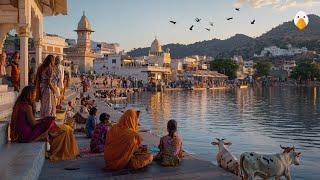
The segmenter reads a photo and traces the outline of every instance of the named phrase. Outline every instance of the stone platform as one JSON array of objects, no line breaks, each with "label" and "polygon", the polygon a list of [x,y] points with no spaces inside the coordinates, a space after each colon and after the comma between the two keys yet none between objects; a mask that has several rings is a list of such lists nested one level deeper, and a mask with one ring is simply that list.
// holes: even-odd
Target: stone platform
[{"label": "stone platform", "polygon": [[[129,170],[125,170],[114,172],[106,171],[104,168],[104,159],[102,154],[94,157],[80,157],[74,160],[70,161],[51,162],[46,160],[39,178],[40,180],[71,179],[79,180],[86,179],[207,179],[228,180],[239,179],[239,178],[227,172],[207,161],[200,160],[188,154],[183,160],[180,166],[176,167],[161,167],[158,163],[154,162],[146,168],[137,171]],[[148,133],[141,133],[142,138],[144,139],[143,144],[147,144],[151,146],[157,143],[153,141],[158,137]],[[77,139],[80,148],[89,147],[90,140],[82,136],[78,136]],[[65,168],[73,168],[78,170],[65,170]]]}]

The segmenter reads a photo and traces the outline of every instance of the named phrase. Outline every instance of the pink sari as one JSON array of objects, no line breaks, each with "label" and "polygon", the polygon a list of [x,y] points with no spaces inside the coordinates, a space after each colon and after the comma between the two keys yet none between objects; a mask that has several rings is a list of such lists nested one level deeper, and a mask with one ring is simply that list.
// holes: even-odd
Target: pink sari
[{"label": "pink sari", "polygon": [[37,124],[33,127],[28,123],[26,109],[30,105],[27,103],[20,103],[14,108],[10,125],[10,133],[11,141],[14,142],[27,143],[39,140],[39,138],[45,136],[52,127],[56,126],[55,122],[54,121],[55,117],[49,117],[38,120],[40,123]]}]

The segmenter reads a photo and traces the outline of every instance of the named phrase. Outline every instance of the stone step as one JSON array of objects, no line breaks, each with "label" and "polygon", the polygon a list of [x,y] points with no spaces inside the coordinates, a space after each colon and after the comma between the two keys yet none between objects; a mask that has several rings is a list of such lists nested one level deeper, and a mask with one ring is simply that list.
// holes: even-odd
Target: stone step
[{"label": "stone step", "polygon": [[1,180],[34,180],[38,179],[38,178],[43,166],[45,158],[45,142],[38,142],[36,143],[22,143],[6,144],[0,151],[0,155],[1,159],[0,164],[0,168]]},{"label": "stone step", "polygon": [[9,120],[7,119],[11,116],[13,108],[14,103],[12,103],[8,104],[0,105],[0,122],[3,121]]},{"label": "stone step", "polygon": [[7,92],[8,90],[8,85],[4,84],[0,84],[0,92]]},{"label": "stone step", "polygon": [[16,93],[18,92],[9,91],[7,92],[0,92],[0,106],[3,105],[9,104],[13,104],[15,101],[18,94]]}]

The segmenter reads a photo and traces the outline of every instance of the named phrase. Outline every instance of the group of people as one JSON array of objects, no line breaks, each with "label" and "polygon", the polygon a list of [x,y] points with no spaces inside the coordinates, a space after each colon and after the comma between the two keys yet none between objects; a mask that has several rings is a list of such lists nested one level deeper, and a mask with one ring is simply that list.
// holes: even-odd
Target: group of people
[{"label": "group of people", "polygon": [[180,164],[181,158],[183,158],[183,154],[182,141],[181,137],[177,133],[177,122],[174,120],[169,120],[167,126],[168,134],[160,139],[159,149],[159,153],[154,156],[145,145],[142,144],[142,138],[139,134],[139,112],[132,109],[129,109],[123,114],[119,120],[107,133],[105,141],[104,153],[104,157],[107,169],[112,170],[120,170],[125,168],[138,169],[145,167],[151,164],[153,160],[157,160],[164,166],[176,166]]},{"label": "group of people", "polygon": [[[37,72],[34,85],[30,85],[23,88],[14,105],[13,109],[12,118],[10,124],[10,137],[12,142],[20,142],[25,143],[43,140],[49,142],[50,150],[47,154],[48,158],[52,160],[65,160],[74,159],[79,153],[78,146],[71,127],[67,125],[57,125],[55,122],[56,112],[56,108],[61,102],[61,91],[63,91],[63,78],[64,76],[59,66],[60,62],[60,58],[52,55],[48,55],[38,69]],[[36,102],[40,100],[40,119],[36,120],[35,113],[36,115]]]},{"label": "group of people", "polygon": [[12,57],[12,61],[10,64],[7,60],[7,55],[5,51],[1,51],[3,52],[0,52],[0,77],[7,77],[11,83],[14,88],[15,91],[19,91],[20,87],[20,72],[19,61],[20,57],[19,52],[16,51],[13,55]]}]

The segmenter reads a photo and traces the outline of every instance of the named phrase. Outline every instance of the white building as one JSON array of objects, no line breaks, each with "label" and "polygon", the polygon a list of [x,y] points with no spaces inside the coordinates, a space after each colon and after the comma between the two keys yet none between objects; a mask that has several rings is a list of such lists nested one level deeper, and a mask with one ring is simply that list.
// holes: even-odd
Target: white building
[{"label": "white building", "polygon": [[170,54],[162,52],[162,49],[157,39],[152,43],[149,56],[140,57],[135,59],[125,56],[120,53],[116,54],[106,54],[101,57],[95,59],[93,64],[94,70],[97,74],[111,74],[130,77],[129,76],[137,78],[137,80],[141,80],[146,83],[148,82],[157,80],[158,81],[165,79],[171,74],[171,69],[169,66],[171,61]]},{"label": "white building", "polygon": [[276,46],[273,46],[267,47],[262,50],[260,55],[255,55],[255,57],[263,57],[269,55],[274,57],[281,56],[293,56],[297,54],[300,54],[309,52],[307,48],[305,47],[300,48],[292,47],[291,43],[290,45],[289,43],[287,46],[287,49],[282,49]]}]

